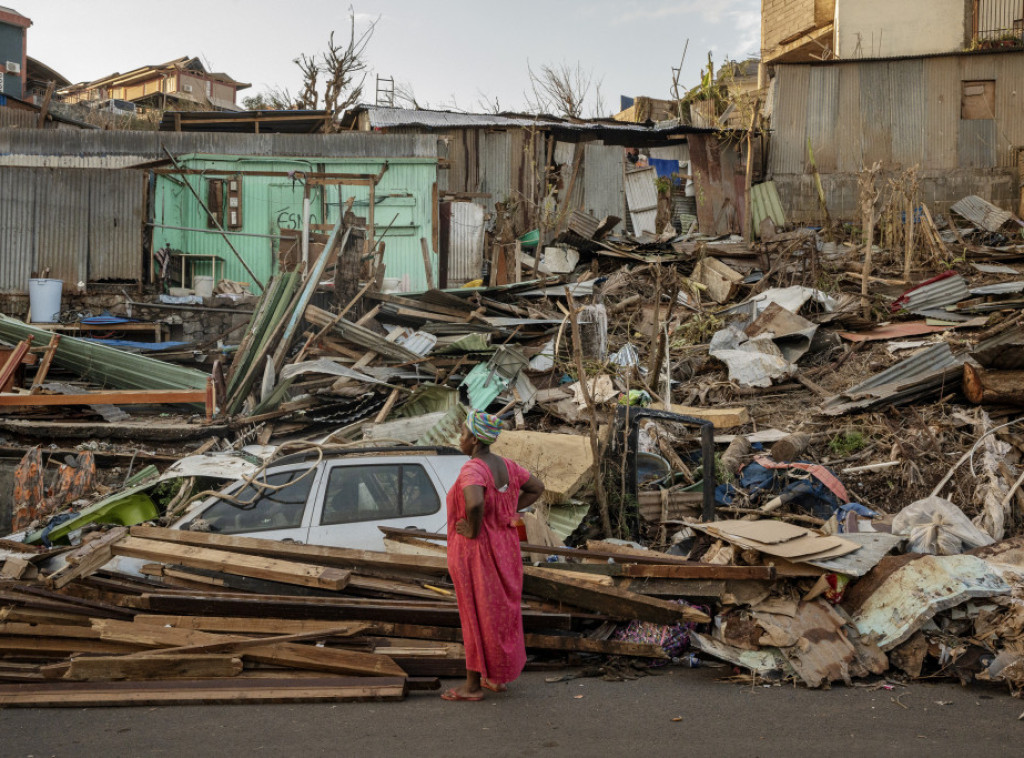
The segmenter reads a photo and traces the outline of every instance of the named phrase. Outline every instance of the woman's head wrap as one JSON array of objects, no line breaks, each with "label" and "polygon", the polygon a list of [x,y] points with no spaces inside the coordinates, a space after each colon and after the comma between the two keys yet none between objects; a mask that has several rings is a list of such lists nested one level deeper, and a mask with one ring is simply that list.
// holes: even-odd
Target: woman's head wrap
[{"label": "woman's head wrap", "polygon": [[466,425],[471,434],[484,445],[491,445],[496,441],[503,427],[503,423],[501,419],[496,416],[480,411],[474,411],[469,414]]}]

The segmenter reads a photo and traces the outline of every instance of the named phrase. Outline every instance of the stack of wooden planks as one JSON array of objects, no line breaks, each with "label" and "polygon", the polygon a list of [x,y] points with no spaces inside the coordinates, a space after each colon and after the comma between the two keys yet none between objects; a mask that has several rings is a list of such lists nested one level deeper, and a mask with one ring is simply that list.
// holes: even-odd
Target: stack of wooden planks
[{"label": "stack of wooden planks", "polygon": [[[4,562],[17,567],[0,585],[0,706],[140,705],[233,702],[284,702],[403,698],[410,690],[438,688],[437,677],[464,675],[464,658],[457,606],[443,556],[391,554],[139,526],[110,529],[55,561],[52,554],[11,553]],[[526,566],[523,619],[528,649],[537,657],[560,661],[581,654],[664,658],[659,646],[608,639],[615,623],[638,619],[663,624],[708,621],[703,612],[644,591],[643,582],[702,583],[708,595],[722,592],[730,570],[738,580],[767,580],[750,572],[761,567],[700,567],[640,560],[636,563],[557,564],[560,568]]]}]

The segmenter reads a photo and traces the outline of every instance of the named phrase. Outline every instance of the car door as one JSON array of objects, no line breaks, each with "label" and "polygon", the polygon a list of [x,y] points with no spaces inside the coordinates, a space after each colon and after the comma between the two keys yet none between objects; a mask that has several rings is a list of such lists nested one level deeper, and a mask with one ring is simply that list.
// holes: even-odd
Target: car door
[{"label": "car door", "polygon": [[444,489],[436,473],[421,456],[397,456],[372,459],[363,458],[330,462],[325,467],[309,533],[309,543],[314,544],[379,551],[384,549],[383,535],[377,527],[411,528],[435,531],[445,526]]},{"label": "car door", "polygon": [[198,527],[216,534],[244,536],[303,543],[307,541],[313,509],[309,507],[312,493],[317,491],[319,469],[307,464],[280,468],[267,473],[254,483],[226,491],[226,496],[218,498],[180,525],[180,529],[194,529]]}]

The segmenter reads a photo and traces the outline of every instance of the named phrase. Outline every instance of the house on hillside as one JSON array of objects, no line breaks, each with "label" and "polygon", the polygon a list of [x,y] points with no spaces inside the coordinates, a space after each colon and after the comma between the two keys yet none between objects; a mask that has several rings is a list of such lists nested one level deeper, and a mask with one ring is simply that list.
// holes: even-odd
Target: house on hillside
[{"label": "house on hillside", "polygon": [[25,72],[27,68],[27,31],[32,21],[11,8],[0,6],[0,93],[19,98],[25,98]]},{"label": "house on hillside", "polygon": [[764,0],[762,7],[762,83],[770,86],[765,109],[771,120],[771,147],[768,167],[792,221],[819,220],[818,193],[810,169],[809,147],[812,151],[833,217],[858,218],[858,173],[878,162],[889,175],[917,167],[922,199],[942,213],[964,196],[976,194],[1003,208],[1016,210],[1020,201],[1024,135],[1024,4],[1019,0],[908,0],[896,4],[879,0]]},{"label": "house on hillside", "polygon": [[99,104],[114,100],[133,103],[138,109],[228,111],[242,110],[236,103],[238,91],[248,88],[251,84],[237,81],[225,73],[208,72],[200,59],[187,56],[158,65],[146,65],[123,74],[115,73],[93,81],[70,85],[59,90],[58,95],[64,103]]}]

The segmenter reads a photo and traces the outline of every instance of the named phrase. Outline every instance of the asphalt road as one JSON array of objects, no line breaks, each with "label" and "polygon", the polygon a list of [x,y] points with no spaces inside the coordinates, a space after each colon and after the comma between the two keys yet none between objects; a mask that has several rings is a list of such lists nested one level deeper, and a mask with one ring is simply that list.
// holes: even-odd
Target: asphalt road
[{"label": "asphalt road", "polygon": [[616,682],[588,678],[556,683],[544,681],[558,673],[526,673],[508,692],[477,703],[442,702],[437,693],[413,693],[405,702],[70,709],[9,709],[0,711],[0,757],[55,756],[132,758],[136,756],[216,757],[255,756],[476,756],[645,756],[802,756],[855,758],[861,756],[1021,756],[1024,752],[1024,701],[1011,698],[1004,688],[990,685],[918,684],[887,690],[840,686],[827,691],[775,686],[764,688],[720,680],[729,670],[670,668],[661,675]]}]

